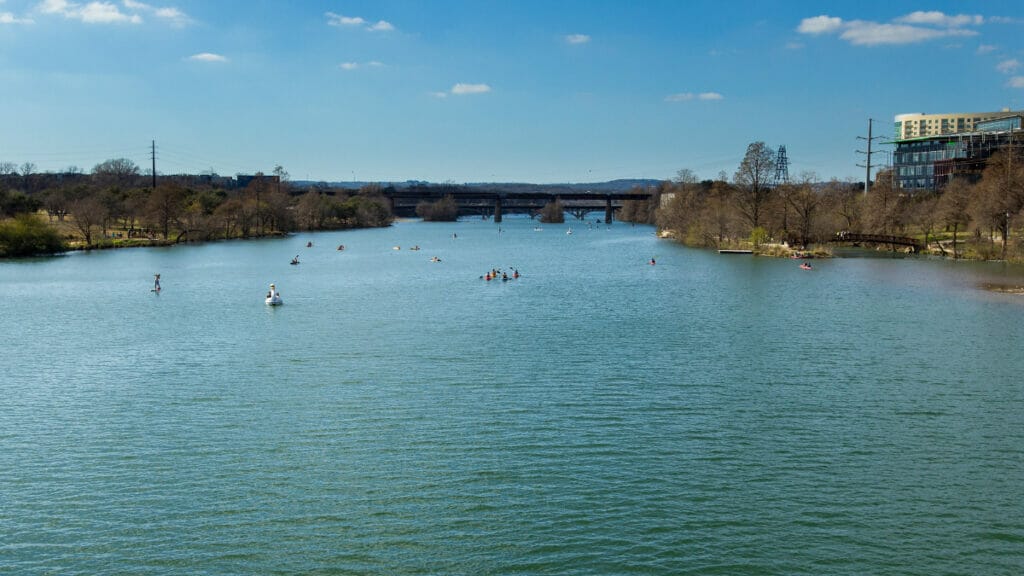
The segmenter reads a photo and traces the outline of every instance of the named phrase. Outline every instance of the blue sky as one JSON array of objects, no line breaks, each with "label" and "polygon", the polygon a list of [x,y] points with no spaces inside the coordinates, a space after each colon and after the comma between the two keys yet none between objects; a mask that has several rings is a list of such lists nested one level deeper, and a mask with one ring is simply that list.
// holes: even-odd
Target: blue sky
[{"label": "blue sky", "polygon": [[127,157],[148,168],[150,140],[156,140],[159,174],[214,171],[225,176],[284,167],[294,179],[384,181],[457,181],[586,182],[625,178],[669,178],[685,167],[704,179],[734,173],[750,141],[787,146],[791,176],[812,170],[820,178],[863,179],[863,151],[868,118],[876,119],[875,134],[891,135],[894,114],[1024,109],[1024,5],[1017,1],[862,2],[670,1],[407,1],[0,0],[0,161],[32,162],[43,172],[77,166],[87,171],[106,158]]}]

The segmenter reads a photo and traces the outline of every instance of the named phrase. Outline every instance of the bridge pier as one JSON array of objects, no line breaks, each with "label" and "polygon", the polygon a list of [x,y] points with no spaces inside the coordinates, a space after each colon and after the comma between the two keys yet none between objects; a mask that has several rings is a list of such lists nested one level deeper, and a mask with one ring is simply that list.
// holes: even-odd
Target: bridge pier
[{"label": "bridge pier", "polygon": [[495,197],[494,210],[494,223],[502,223],[502,201],[500,196]]},{"label": "bridge pier", "polygon": [[612,200],[610,196],[606,197],[605,216],[605,224],[611,224],[612,222],[613,215]]}]

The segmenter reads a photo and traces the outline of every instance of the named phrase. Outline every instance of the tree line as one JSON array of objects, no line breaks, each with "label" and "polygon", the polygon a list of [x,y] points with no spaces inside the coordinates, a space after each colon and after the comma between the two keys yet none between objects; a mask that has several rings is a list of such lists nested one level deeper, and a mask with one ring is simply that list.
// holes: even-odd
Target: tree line
[{"label": "tree line", "polygon": [[[67,247],[47,244],[45,250],[32,250],[32,244],[15,240],[17,236],[49,229],[57,231],[57,238],[86,248],[107,246],[143,240],[173,242],[239,238],[279,234],[300,230],[319,230],[387,226],[393,221],[391,210],[381,185],[373,184],[352,190],[316,185],[303,190],[293,188],[285,170],[278,165],[270,176],[259,173],[242,189],[217,185],[225,179],[160,177],[155,189],[130,159],[112,159],[96,165],[88,175],[77,168],[57,174],[38,174],[30,163],[19,167],[9,162],[0,162],[0,219],[4,226],[0,231],[0,256],[59,251]],[[36,214],[44,214],[41,223],[31,223]]]},{"label": "tree line", "polygon": [[1024,155],[1012,147],[993,154],[980,175],[956,177],[938,191],[899,189],[889,169],[879,171],[866,194],[862,183],[836,180],[820,181],[814,173],[804,173],[790,183],[775,184],[775,154],[762,141],[749,144],[745,156],[731,179],[723,172],[714,180],[699,180],[690,169],[680,170],[674,180],[660,183],[650,201],[627,201],[619,212],[619,220],[655,224],[667,234],[688,245],[719,248],[783,244],[801,248],[828,243],[840,232],[915,237],[932,252],[960,258],[1024,260]]}]

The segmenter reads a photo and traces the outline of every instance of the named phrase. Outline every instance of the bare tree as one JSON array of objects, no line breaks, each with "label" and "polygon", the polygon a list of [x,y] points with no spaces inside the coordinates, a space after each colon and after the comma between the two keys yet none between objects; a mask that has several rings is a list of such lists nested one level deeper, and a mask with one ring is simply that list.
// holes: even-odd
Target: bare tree
[{"label": "bare tree", "polygon": [[758,141],[750,144],[742,161],[734,177],[737,188],[735,196],[738,210],[747,221],[752,229],[762,225],[763,213],[772,196],[771,180],[774,176],[775,164],[775,155],[769,147],[763,142]]},{"label": "bare tree", "polygon": [[999,230],[1002,241],[1001,258],[1005,259],[1009,235],[1010,219],[1024,207],[1024,160],[1016,150],[1009,149],[998,152],[989,159],[980,181],[976,187],[977,191],[975,198],[975,217],[978,223]]},{"label": "bare tree", "polygon": [[92,171],[98,182],[97,183],[104,186],[116,186],[123,189],[129,187],[134,184],[139,174],[139,168],[132,160],[124,158],[116,158],[107,160],[95,166]]},{"label": "bare tree", "polygon": [[92,232],[94,228],[102,224],[107,215],[107,209],[99,199],[94,195],[86,195],[72,201],[70,205],[70,212],[72,216],[72,220],[75,226],[83,236],[86,246],[92,246]]},{"label": "bare tree", "polygon": [[961,178],[954,178],[950,183],[946,185],[939,201],[938,209],[941,219],[947,226],[951,226],[953,231],[953,245],[954,259],[959,258],[958,241],[958,233],[961,227],[965,227],[970,221],[969,207],[970,207],[972,187],[967,181]]},{"label": "bare tree", "polygon": [[887,235],[895,235],[904,228],[906,220],[906,197],[900,194],[898,189],[894,187],[889,172],[883,170],[878,173],[866,199],[868,211],[868,223],[871,229],[875,233]]},{"label": "bare tree", "polygon": [[814,173],[806,172],[801,175],[799,182],[785,187],[784,197],[787,205],[794,213],[795,221],[799,243],[804,246],[810,241],[812,229],[822,200],[821,194],[815,189],[817,177]]},{"label": "bare tree", "polygon": [[173,182],[159,186],[151,192],[146,204],[145,211],[149,220],[161,229],[164,239],[168,239],[171,225],[175,223],[182,214],[184,209],[185,192]]}]

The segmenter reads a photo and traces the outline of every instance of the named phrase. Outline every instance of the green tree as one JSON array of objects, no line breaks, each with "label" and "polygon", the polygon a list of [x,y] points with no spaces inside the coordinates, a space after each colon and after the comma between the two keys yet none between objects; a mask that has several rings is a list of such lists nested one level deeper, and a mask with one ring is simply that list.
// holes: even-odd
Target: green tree
[{"label": "green tree", "polygon": [[43,221],[31,214],[20,214],[14,218],[0,223],[0,257],[16,257],[56,253],[66,250],[66,246],[56,230]]}]

